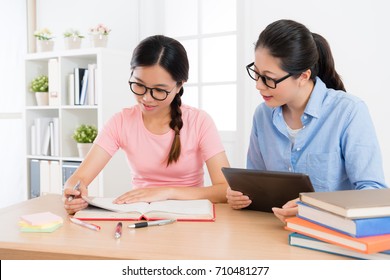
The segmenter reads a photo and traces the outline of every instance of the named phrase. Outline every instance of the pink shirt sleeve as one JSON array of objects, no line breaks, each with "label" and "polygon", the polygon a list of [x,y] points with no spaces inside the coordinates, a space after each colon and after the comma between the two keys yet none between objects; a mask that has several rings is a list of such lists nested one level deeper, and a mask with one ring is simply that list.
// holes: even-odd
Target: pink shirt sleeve
[{"label": "pink shirt sleeve", "polygon": [[199,145],[203,160],[206,161],[217,154],[224,151],[224,147],[223,146],[217,129],[211,117],[204,111],[199,111],[199,121],[200,125],[199,130]]}]

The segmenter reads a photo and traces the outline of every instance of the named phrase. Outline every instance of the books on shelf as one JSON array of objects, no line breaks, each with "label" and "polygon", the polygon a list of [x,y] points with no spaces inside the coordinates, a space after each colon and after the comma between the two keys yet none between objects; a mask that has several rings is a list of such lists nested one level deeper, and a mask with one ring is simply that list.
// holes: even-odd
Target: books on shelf
[{"label": "books on shelf", "polygon": [[30,160],[30,192],[29,197],[31,198],[35,198],[40,196],[40,164],[39,160],[35,159],[31,159],[33,160]]},{"label": "books on shelf", "polygon": [[49,105],[52,106],[56,106],[60,105],[60,71],[59,66],[58,59],[54,58],[48,60],[48,76],[49,84],[48,88],[49,100]]},{"label": "books on shelf", "polygon": [[88,69],[85,69],[84,72],[83,77],[81,82],[80,97],[80,105],[86,105],[87,97],[88,78]]},{"label": "books on shelf", "polygon": [[73,73],[69,73],[67,77],[67,89],[68,101],[68,105],[75,105],[75,74]]},{"label": "books on shelf", "polygon": [[81,68],[77,67],[75,68],[74,69],[74,91],[74,105],[81,105],[80,102],[80,95],[82,87],[82,82],[86,68]]},{"label": "books on shelf", "polygon": [[59,119],[57,118],[41,117],[43,118],[35,118],[30,130],[31,134],[31,155],[55,156],[59,156]]},{"label": "books on shelf", "polygon": [[87,96],[87,100],[86,104],[89,105],[97,105],[97,101],[95,89],[96,89],[96,82],[95,73],[97,65],[95,64],[88,64],[88,79]]},{"label": "books on shelf", "polygon": [[327,242],[337,245],[363,253],[375,253],[387,250],[390,250],[390,234],[373,236],[363,237],[358,238],[345,234],[339,232],[317,224],[308,221],[298,217],[294,217],[286,219],[286,229],[295,232],[305,235]]},{"label": "books on shelf", "polygon": [[63,161],[62,168],[62,177],[63,175],[62,181],[62,185],[65,185],[65,183],[77,169],[80,166],[81,162],[77,161]]},{"label": "books on shelf", "polygon": [[96,68],[96,64],[88,64],[87,68],[74,68],[74,71],[68,75],[67,87],[68,97],[68,101],[69,105],[97,105],[96,88],[96,74],[95,76]]},{"label": "books on shelf", "polygon": [[355,237],[360,237],[386,234],[390,234],[390,216],[384,217],[376,217],[370,218],[354,219],[346,218],[306,204],[299,201],[297,202],[298,208],[298,216],[302,218],[329,228],[340,231]]},{"label": "books on shelf", "polygon": [[74,217],[83,220],[139,220],[143,219],[147,220],[174,219],[185,221],[215,221],[215,213],[214,204],[207,199],[195,200],[170,200],[151,202],[141,202],[126,204],[114,204],[113,202],[114,198],[92,197],[82,197],[89,203],[89,207],[75,213]]},{"label": "books on shelf", "polygon": [[351,190],[328,192],[318,192],[300,193],[300,201],[338,215],[349,218],[364,218],[386,216],[390,216],[390,191],[389,187],[384,189],[355,190]]},{"label": "books on shelf", "polygon": [[50,193],[62,194],[61,174],[61,170],[59,161],[54,160],[52,161],[46,160],[30,159],[30,198],[33,198]]},{"label": "books on shelf", "polygon": [[304,235],[294,232],[289,235],[289,243],[291,246],[295,246],[330,253],[359,259],[380,260],[390,260],[390,250],[380,252],[371,254],[362,253],[352,250],[333,244],[326,242]]}]

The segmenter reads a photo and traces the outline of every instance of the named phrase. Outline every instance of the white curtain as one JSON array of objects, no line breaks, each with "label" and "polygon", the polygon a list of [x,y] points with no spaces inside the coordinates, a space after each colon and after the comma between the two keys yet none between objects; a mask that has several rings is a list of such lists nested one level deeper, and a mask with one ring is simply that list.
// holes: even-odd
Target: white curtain
[{"label": "white curtain", "polygon": [[27,46],[26,33],[26,0],[1,0],[0,19],[0,23],[2,27],[2,31],[0,46],[0,123],[0,208],[5,207],[20,201],[27,199],[26,169],[25,146],[25,137],[23,116],[24,96],[27,92],[25,88],[24,73],[24,57],[26,53]]}]

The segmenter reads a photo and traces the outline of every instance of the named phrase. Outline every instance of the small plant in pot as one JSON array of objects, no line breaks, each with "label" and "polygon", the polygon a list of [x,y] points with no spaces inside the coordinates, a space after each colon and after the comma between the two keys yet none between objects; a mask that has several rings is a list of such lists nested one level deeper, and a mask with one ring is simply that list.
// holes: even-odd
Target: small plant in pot
[{"label": "small plant in pot", "polygon": [[77,143],[80,158],[84,158],[85,157],[89,150],[92,146],[93,142],[97,136],[97,129],[94,125],[90,125],[82,124],[76,128],[74,132],[72,137]]},{"label": "small plant in pot", "polygon": [[36,40],[37,46],[38,53],[39,52],[48,51],[52,51],[54,46],[54,41],[52,40],[53,38],[51,31],[47,28],[42,28],[44,29],[37,30],[33,33],[34,37],[36,37],[37,41]]},{"label": "small plant in pot", "polygon": [[76,49],[81,47],[81,42],[84,37],[85,36],[81,35],[79,31],[75,29],[68,29],[65,33],[64,31],[65,47],[67,49]]},{"label": "small plant in pot", "polygon": [[39,106],[44,106],[48,105],[48,89],[49,85],[48,76],[44,75],[39,75],[31,81],[30,87],[30,91],[35,93],[38,107]]}]

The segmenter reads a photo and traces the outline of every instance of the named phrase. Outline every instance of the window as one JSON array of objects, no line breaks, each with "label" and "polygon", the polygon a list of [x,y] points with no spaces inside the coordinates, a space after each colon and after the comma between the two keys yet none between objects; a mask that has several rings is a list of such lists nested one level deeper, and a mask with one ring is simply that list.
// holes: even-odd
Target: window
[{"label": "window", "polygon": [[236,0],[191,0],[187,1],[175,0],[165,0],[164,13],[165,35],[178,39],[186,48],[190,62],[190,73],[183,97],[183,103],[206,110],[214,120],[219,131],[237,131],[237,72],[236,61],[237,51]]}]

